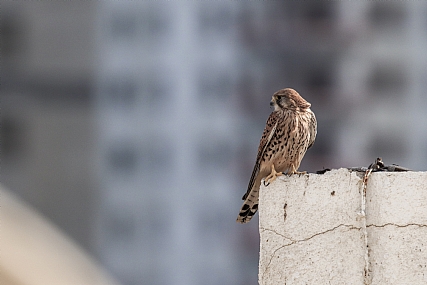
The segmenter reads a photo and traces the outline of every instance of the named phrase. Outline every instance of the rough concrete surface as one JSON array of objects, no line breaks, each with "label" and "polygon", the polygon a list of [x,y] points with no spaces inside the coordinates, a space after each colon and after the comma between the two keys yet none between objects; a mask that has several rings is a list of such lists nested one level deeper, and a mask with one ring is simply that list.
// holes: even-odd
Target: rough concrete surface
[{"label": "rough concrete surface", "polygon": [[339,169],[320,175],[315,174],[286,176],[280,177],[268,187],[261,185],[259,213],[261,246],[260,247],[259,281],[261,285],[273,284],[349,284],[353,285],[364,284],[427,284],[427,172],[387,173],[372,173],[368,179],[366,199],[366,221],[361,213],[363,188],[362,173],[351,172],[346,169]]}]

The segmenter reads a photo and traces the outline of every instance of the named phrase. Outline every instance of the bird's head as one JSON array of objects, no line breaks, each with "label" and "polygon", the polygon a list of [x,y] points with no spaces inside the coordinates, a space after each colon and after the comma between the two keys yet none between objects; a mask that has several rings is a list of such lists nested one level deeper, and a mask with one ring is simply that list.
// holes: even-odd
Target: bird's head
[{"label": "bird's head", "polygon": [[301,97],[298,92],[293,89],[289,88],[285,88],[278,91],[272,96],[272,101],[271,99],[270,105],[273,106],[275,111],[282,110],[286,109],[299,111],[301,110],[310,108],[311,104]]}]

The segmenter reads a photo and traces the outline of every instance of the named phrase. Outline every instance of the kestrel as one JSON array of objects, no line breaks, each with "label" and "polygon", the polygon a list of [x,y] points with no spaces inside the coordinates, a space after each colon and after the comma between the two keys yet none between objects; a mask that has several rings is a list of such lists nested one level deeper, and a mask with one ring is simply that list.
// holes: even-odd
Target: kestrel
[{"label": "kestrel", "polygon": [[298,92],[290,88],[286,88],[278,91],[273,95],[270,104],[274,109],[267,120],[265,128],[261,138],[256,161],[250,180],[246,194],[243,197],[244,202],[236,221],[240,223],[245,223],[249,222],[258,209],[258,204],[259,190],[262,179],[266,185],[274,181],[277,177],[287,172],[288,175],[306,173],[297,171],[300,165],[302,159],[306,152],[314,143],[317,132],[317,122],[314,113],[310,110],[311,104],[301,97]]}]

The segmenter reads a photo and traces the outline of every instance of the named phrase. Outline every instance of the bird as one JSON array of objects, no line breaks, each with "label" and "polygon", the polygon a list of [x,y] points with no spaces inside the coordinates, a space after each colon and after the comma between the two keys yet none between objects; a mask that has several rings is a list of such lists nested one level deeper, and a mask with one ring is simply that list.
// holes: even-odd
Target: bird
[{"label": "bird", "polygon": [[241,208],[236,221],[243,224],[249,222],[258,210],[259,193],[261,182],[264,178],[264,185],[268,186],[271,183],[279,176],[285,174],[306,174],[306,172],[297,172],[300,164],[306,152],[314,143],[317,133],[317,121],[315,115],[310,109],[311,104],[301,97],[297,91],[291,88],[286,88],[278,91],[273,94],[270,104],[274,109],[267,119],[266,125],[261,138],[255,163],[249,183],[247,191],[242,198],[244,202]]}]

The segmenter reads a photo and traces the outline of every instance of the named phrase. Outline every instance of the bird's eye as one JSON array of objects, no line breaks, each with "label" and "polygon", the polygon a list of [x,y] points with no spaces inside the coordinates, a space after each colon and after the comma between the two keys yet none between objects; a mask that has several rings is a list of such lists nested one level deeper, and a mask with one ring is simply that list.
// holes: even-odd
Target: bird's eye
[{"label": "bird's eye", "polygon": [[283,96],[279,95],[277,97],[278,100],[281,100]]}]

